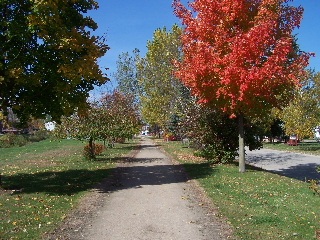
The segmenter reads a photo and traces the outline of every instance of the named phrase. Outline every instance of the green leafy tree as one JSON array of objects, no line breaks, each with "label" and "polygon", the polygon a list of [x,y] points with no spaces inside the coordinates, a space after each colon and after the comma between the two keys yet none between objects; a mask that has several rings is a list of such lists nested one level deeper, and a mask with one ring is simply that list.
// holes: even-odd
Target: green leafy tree
[{"label": "green leafy tree", "polygon": [[117,88],[119,92],[123,93],[125,95],[134,97],[137,102],[139,98],[140,89],[138,81],[138,77],[137,66],[138,63],[140,58],[138,49],[134,49],[131,56],[128,52],[122,53],[119,57],[117,63],[117,71],[113,75],[118,84]]},{"label": "green leafy tree", "polygon": [[141,91],[140,96],[142,115],[146,122],[156,125],[162,128],[167,128],[169,124],[171,115],[181,112],[181,107],[185,98],[184,94],[188,92],[176,77],[173,76],[173,65],[172,63],[173,59],[178,60],[182,60],[181,42],[180,37],[183,30],[176,25],[173,25],[170,33],[166,28],[158,29],[154,32],[152,41],[148,41],[147,47],[148,49],[146,56],[139,61],[138,68],[138,78]]},{"label": "green leafy tree", "polygon": [[54,131],[54,135],[59,138],[64,138],[68,137],[88,141],[89,143],[89,153],[88,157],[91,159],[95,159],[94,145],[94,141],[101,140],[101,134],[100,129],[101,125],[105,123],[104,121],[102,109],[98,108],[93,104],[83,112],[76,112],[72,115],[68,117],[63,116],[59,125],[57,125]]},{"label": "green leafy tree", "polygon": [[55,130],[55,135],[61,138],[66,137],[70,137],[82,140],[88,140],[89,142],[90,158],[95,158],[94,141],[103,140],[103,141],[113,139],[130,137],[139,132],[141,124],[138,112],[138,110],[130,97],[128,97],[116,91],[111,94],[107,94],[98,102],[91,103],[89,108],[84,111],[75,113],[69,117],[63,117],[61,123]]},{"label": "green leafy tree", "polygon": [[111,137],[115,139],[120,138],[129,138],[136,134],[140,132],[141,126],[141,121],[140,116],[139,109],[137,105],[134,100],[134,97],[130,95],[125,95],[116,89],[112,94],[106,94],[101,100],[101,107],[105,112],[104,116],[107,116],[108,121],[105,122],[109,123],[102,126],[102,133],[108,133],[102,138],[106,139]]},{"label": "green leafy tree", "polygon": [[302,82],[302,86],[295,92],[295,96],[291,100],[288,106],[287,106],[281,111],[275,111],[276,116],[280,118],[284,123],[285,131],[287,135],[298,135],[299,138],[309,137],[313,137],[316,129],[320,124],[320,73],[314,73],[309,70],[308,74]]},{"label": "green leafy tree", "polygon": [[[234,161],[237,154],[238,146],[237,142],[238,134],[234,129],[236,129],[238,125],[237,119],[231,117],[226,113],[219,109],[213,109],[206,106],[195,103],[187,109],[185,118],[183,120],[180,125],[180,129],[184,136],[190,139],[193,147],[197,150],[196,155],[203,157],[215,163],[224,163]],[[259,136],[262,134],[263,130],[258,122],[254,122],[249,119],[245,119],[244,124],[245,132],[244,136],[249,149],[256,149],[262,146],[260,140],[253,136]]]},{"label": "green leafy tree", "polygon": [[0,39],[1,43],[0,50],[0,108],[5,112],[9,106],[17,114],[21,121],[27,120],[31,114],[34,118],[40,118],[48,114],[55,120],[59,120],[61,115],[71,115],[76,107],[80,109],[87,107],[86,100],[89,91],[95,86],[105,83],[108,79],[102,72],[97,63],[97,59],[105,54],[108,48],[103,37],[92,36],[89,30],[97,30],[97,24],[88,16],[83,16],[90,10],[99,8],[97,2],[92,0],[49,0],[45,1],[31,0],[5,0],[0,2]]},{"label": "green leafy tree", "polygon": [[285,137],[284,123],[281,119],[277,118],[272,118],[270,122],[269,121],[269,125],[265,132],[265,135],[270,137],[272,142],[274,142],[274,139],[277,138],[281,138]]}]

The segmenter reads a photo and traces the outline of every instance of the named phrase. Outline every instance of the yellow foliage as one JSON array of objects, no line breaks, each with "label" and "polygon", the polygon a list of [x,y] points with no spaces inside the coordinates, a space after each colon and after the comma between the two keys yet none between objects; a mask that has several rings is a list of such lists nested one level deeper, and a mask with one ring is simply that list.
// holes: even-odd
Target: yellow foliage
[{"label": "yellow foliage", "polygon": [[177,112],[179,108],[179,91],[182,87],[180,81],[172,75],[173,69],[172,60],[181,58],[181,53],[180,48],[181,44],[180,35],[182,30],[176,25],[174,25],[169,33],[166,28],[158,29],[154,32],[152,41],[148,41],[148,46],[147,44],[148,51],[145,57],[138,64],[138,71],[141,72],[138,81],[143,92],[140,96],[142,107],[142,114],[144,119],[149,123],[158,125],[164,127],[168,125],[170,120],[170,115]]},{"label": "yellow foliage", "polygon": [[280,117],[285,123],[284,127],[287,135],[292,135],[297,134],[300,138],[307,137],[314,137],[314,129],[320,124],[319,117],[320,113],[317,105],[317,101],[312,96],[305,92],[303,93],[296,94],[296,98],[292,100],[290,104],[285,108],[284,107],[283,111],[278,113]]}]

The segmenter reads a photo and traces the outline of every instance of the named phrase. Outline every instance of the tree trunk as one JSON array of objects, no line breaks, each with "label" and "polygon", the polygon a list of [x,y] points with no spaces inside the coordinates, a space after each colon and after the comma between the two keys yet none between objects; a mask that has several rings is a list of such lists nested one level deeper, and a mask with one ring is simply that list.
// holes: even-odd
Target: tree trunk
[{"label": "tree trunk", "polygon": [[243,114],[240,114],[239,117],[239,172],[245,172],[245,153],[244,136],[244,121]]},{"label": "tree trunk", "polygon": [[95,159],[94,147],[93,140],[91,137],[89,140],[90,157],[91,159]]}]

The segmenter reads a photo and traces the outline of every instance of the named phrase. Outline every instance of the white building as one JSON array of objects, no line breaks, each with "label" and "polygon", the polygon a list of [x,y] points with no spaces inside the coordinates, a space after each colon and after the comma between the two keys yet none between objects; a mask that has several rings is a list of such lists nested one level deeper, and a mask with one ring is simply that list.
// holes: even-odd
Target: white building
[{"label": "white building", "polygon": [[45,124],[45,128],[49,131],[53,131],[55,128],[55,122],[48,122],[46,123]]}]

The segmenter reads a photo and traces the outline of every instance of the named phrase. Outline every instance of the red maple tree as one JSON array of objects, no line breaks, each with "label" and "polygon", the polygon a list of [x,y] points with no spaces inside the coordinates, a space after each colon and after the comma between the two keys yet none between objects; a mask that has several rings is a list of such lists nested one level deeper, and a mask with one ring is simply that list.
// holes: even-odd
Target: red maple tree
[{"label": "red maple tree", "polygon": [[[291,0],[195,0],[189,4],[190,10],[184,6],[179,0],[175,0],[173,4],[176,15],[183,20],[185,27],[182,37],[184,57],[183,62],[175,62],[177,70],[175,74],[184,84],[192,89],[192,93],[198,97],[200,103],[209,104],[220,108],[224,111],[229,113],[231,117],[240,117],[240,140],[242,132],[241,121],[244,116],[261,116],[274,107],[280,107],[288,103],[292,95],[293,89],[299,85],[299,79],[308,63],[310,54],[299,51],[295,44],[295,40],[293,36],[293,30],[298,27],[302,18],[303,8],[291,6],[287,3]],[[244,164],[244,148],[240,144],[240,172],[245,171]]]}]

